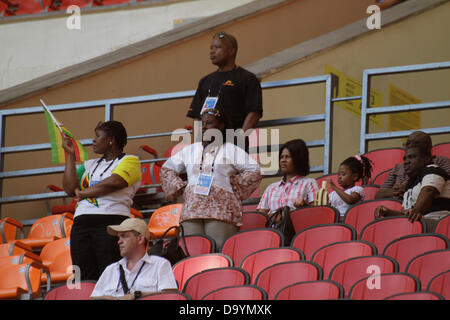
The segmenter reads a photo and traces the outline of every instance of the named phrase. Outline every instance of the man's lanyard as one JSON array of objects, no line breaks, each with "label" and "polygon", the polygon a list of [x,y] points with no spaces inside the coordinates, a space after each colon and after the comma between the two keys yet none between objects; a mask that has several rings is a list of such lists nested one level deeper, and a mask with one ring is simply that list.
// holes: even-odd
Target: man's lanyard
[{"label": "man's lanyard", "polygon": [[116,293],[118,291],[120,283],[122,282],[122,286],[123,288],[124,294],[126,294],[130,293],[130,290],[134,285],[143,268],[145,262],[144,260],[130,287],[129,288],[125,279],[124,270],[121,264],[119,264],[119,269],[120,275],[118,284],[116,289]]}]

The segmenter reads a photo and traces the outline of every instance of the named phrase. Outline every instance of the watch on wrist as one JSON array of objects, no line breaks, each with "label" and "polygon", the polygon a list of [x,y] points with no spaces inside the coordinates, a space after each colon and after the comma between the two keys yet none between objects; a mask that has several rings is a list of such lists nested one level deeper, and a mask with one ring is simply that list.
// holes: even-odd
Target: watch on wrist
[{"label": "watch on wrist", "polygon": [[140,291],[136,291],[135,290],[134,295],[135,300],[141,298],[142,296],[142,292]]}]

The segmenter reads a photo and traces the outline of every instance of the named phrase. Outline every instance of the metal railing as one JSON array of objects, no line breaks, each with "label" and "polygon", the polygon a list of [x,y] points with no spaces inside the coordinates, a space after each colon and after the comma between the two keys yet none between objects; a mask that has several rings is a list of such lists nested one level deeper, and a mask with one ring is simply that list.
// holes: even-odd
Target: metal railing
[{"label": "metal railing", "polygon": [[[339,99],[332,99],[333,86],[332,75],[319,76],[261,83],[263,90],[324,83],[325,87],[325,108],[324,113],[280,119],[267,120],[258,122],[258,128],[319,122],[324,122],[324,139],[309,141],[305,141],[308,147],[324,147],[323,165],[311,167],[311,172],[322,172],[327,175],[331,171],[333,104],[334,100],[339,101]],[[5,147],[5,122],[7,117],[29,115],[43,113],[43,107],[31,107],[5,110],[0,110],[0,195],[3,195],[3,180],[13,178],[52,174],[64,172],[64,166],[30,169],[26,170],[4,171],[4,158],[6,154],[52,149],[50,143],[14,146]],[[134,104],[189,98],[195,96],[195,91],[176,92],[124,98],[119,98],[49,106],[50,111],[60,111],[77,110],[104,107],[105,121],[114,120],[114,109],[119,106]],[[0,206],[4,204],[40,200],[46,200],[66,197],[66,192],[53,192],[49,193],[30,194],[4,197],[0,197]],[[152,133],[141,135],[129,136],[128,140],[171,136],[173,132],[163,132],[161,133]],[[260,147],[266,151],[277,151],[280,145],[272,145]],[[141,163],[146,163],[163,161],[168,158],[160,158],[156,159],[141,160]],[[84,145],[92,145],[92,139],[79,140]],[[258,148],[250,148],[250,153],[258,152]],[[156,187],[157,185],[142,186],[146,188]],[[191,131],[186,129],[186,133]]]},{"label": "metal railing", "polygon": [[[368,150],[368,141],[381,140],[404,137],[416,130],[408,130],[387,132],[369,133],[369,117],[373,115],[393,113],[409,111],[430,110],[450,107],[450,100],[433,102],[394,106],[387,106],[374,108],[369,106],[371,85],[371,78],[375,76],[427,71],[432,70],[441,70],[450,68],[450,62],[433,63],[416,65],[401,66],[385,68],[370,69],[364,70],[363,75],[362,95],[361,118],[360,149],[360,154],[365,154]],[[450,133],[450,126],[430,128],[422,128],[421,131],[431,134],[437,134]]]}]

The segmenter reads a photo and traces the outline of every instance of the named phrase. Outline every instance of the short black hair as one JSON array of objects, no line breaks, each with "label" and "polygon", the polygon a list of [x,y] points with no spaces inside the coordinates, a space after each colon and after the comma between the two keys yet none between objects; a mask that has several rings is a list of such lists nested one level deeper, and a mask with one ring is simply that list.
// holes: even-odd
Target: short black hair
[{"label": "short black hair", "polygon": [[100,130],[104,131],[107,135],[107,136],[112,137],[115,139],[116,144],[119,148],[122,151],[127,143],[127,133],[125,128],[121,122],[117,121],[107,121],[105,122],[100,122],[95,129],[95,131]]},{"label": "short black hair", "polygon": [[286,142],[281,148],[279,154],[279,158],[281,158],[281,154],[284,149],[288,149],[293,160],[295,169],[297,174],[302,176],[306,176],[310,173],[309,152],[305,142],[301,139],[296,139]]},{"label": "short black hair", "polygon": [[236,39],[234,36],[223,31],[219,32],[218,32],[213,35],[213,38],[225,39],[230,43],[231,47],[235,49],[235,54],[237,54],[238,48],[238,44]]}]

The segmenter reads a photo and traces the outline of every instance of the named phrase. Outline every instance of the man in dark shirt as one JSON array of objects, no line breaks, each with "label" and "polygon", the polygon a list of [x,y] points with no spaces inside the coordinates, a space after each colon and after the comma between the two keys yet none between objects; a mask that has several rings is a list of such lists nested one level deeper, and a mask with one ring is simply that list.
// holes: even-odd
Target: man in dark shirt
[{"label": "man in dark shirt", "polygon": [[200,119],[203,107],[210,109],[217,108],[225,111],[230,119],[233,127],[232,129],[243,129],[244,132],[255,127],[261,117],[263,112],[262,105],[262,91],[259,81],[254,74],[236,65],[235,61],[238,47],[236,39],[231,35],[224,32],[214,34],[210,48],[210,59],[212,63],[218,67],[218,70],[202,78],[199,82],[197,90],[191,105],[186,116],[195,119]]}]

